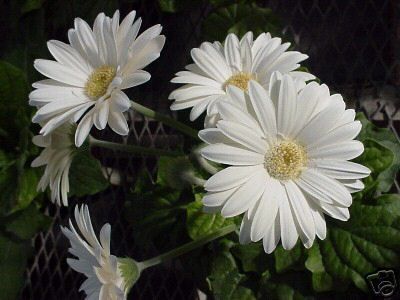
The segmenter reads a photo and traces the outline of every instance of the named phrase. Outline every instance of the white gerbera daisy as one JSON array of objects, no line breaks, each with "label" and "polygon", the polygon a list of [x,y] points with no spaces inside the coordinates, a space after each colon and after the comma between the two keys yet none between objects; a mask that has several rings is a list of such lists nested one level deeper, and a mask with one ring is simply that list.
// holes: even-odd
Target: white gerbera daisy
[{"label": "white gerbera daisy", "polygon": [[354,121],[355,113],[353,109],[345,109],[345,103],[339,94],[331,95],[327,86],[314,82],[307,84],[302,91],[297,92],[292,78],[286,74],[281,79],[273,73],[269,93],[255,81],[250,81],[248,95],[237,89],[230,88],[229,94],[239,102],[247,96],[248,110],[246,111],[230,102],[220,102],[218,109],[222,118],[217,124],[217,128],[211,128],[200,131],[199,135],[208,145],[202,151],[202,156],[214,162],[231,165],[209,178],[205,185],[207,193],[203,199],[203,204],[207,209],[220,210],[223,217],[231,217],[245,213],[240,230],[240,243],[263,240],[264,249],[268,253],[272,253],[281,238],[284,249],[292,249],[299,237],[306,247],[311,247],[316,235],[321,239],[326,238],[326,227],[324,213],[334,218],[345,221],[349,218],[349,207],[353,201],[350,193],[364,188],[360,179],[369,175],[370,170],[364,166],[348,161],[360,155],[363,151],[363,144],[353,139],[357,136],[361,128],[361,122]]},{"label": "white gerbera daisy", "polygon": [[47,122],[40,132],[45,135],[72,118],[76,123],[80,118],[75,137],[75,142],[78,147],[84,142],[93,124],[99,129],[104,129],[107,124],[117,133],[121,135],[127,135],[129,129],[123,113],[130,108],[130,101],[122,90],[142,84],[150,79],[150,74],[142,69],[153,61],[158,58],[166,38],[160,34],[162,27],[158,25],[152,26],[137,37],[141,22],[140,18],[133,23],[136,14],[133,10],[119,25],[119,10],[110,18],[101,13],[97,16],[92,30],[86,22],[79,18],[75,18],[75,28],[68,31],[69,45],[55,40],[48,41],[48,47],[56,61],[40,59],[35,60],[34,67],[41,73],[50,78],[32,84],[35,89],[29,96],[31,105],[40,107],[33,118],[33,122]]},{"label": "white gerbera daisy", "polygon": [[39,190],[44,191],[49,186],[51,193],[51,201],[60,205],[68,205],[68,199],[67,195],[69,191],[69,171],[73,158],[74,151],[76,148],[73,141],[73,135],[76,125],[70,123],[66,123],[56,129],[46,136],[38,135],[33,137],[32,142],[37,146],[45,148],[37,158],[32,162],[31,166],[34,167],[46,166],[44,173],[38,185]]},{"label": "white gerbera daisy", "polygon": [[124,277],[122,269],[126,259],[120,259],[110,253],[111,226],[108,224],[103,225],[100,234],[100,243],[93,229],[89,212],[87,205],[82,205],[80,209],[76,205],[75,210],[75,219],[79,232],[74,227],[71,220],[69,220],[69,228],[65,227],[61,227],[63,233],[69,239],[71,244],[70,253],[77,257],[77,259],[68,258],[67,262],[70,267],[76,271],[84,274],[87,278],[80,288],[80,290],[84,290],[87,296],[86,299],[113,300],[120,300],[125,299],[130,287],[128,280]]},{"label": "white gerbera daisy", "polygon": [[211,43],[207,42],[202,43],[200,47],[192,49],[191,54],[194,63],[186,66],[187,71],[178,72],[171,82],[186,84],[171,93],[169,98],[175,100],[171,106],[171,110],[179,110],[193,107],[190,114],[190,121],[194,120],[207,109],[206,126],[208,122],[211,126],[217,117],[218,110],[215,103],[224,98],[228,85],[233,85],[247,92],[249,80],[255,80],[268,89],[270,77],[275,70],[284,74],[288,73],[298,80],[298,83],[304,85],[304,82],[316,78],[307,72],[295,71],[300,65],[298,64],[309,56],[296,51],[286,51],[291,43],[282,43],[280,38],[272,38],[269,32],[259,35],[253,42],[253,33],[248,31],[240,41],[236,35],[232,33],[228,35],[223,45],[218,42]]}]

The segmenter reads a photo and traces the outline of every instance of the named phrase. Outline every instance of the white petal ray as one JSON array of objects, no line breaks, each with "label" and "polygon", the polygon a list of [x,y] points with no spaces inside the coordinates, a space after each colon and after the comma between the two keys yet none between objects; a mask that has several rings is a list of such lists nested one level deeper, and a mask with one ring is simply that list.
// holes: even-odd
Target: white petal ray
[{"label": "white petal ray", "polygon": [[325,146],[315,149],[309,149],[308,154],[310,159],[325,159],[346,160],[350,160],[355,158],[362,154],[364,150],[363,144],[360,141],[353,140],[349,141]]},{"label": "white petal ray", "polygon": [[109,113],[108,123],[111,129],[118,134],[123,136],[128,135],[129,131],[129,128],[126,119],[123,114],[122,112],[114,111]]},{"label": "white petal ray", "polygon": [[231,33],[226,37],[224,47],[225,55],[228,65],[232,70],[232,72],[237,72],[242,69],[240,52],[239,49],[239,41],[236,35]]},{"label": "white petal ray", "polygon": [[347,161],[329,160],[319,160],[315,161],[317,169],[326,175],[332,178],[339,179],[358,179],[363,178],[368,176],[372,172],[368,168],[362,165],[355,163]]},{"label": "white petal ray", "polygon": [[311,143],[316,140],[323,138],[326,134],[334,128],[334,126],[343,113],[345,105],[344,102],[334,101],[326,108],[314,117],[298,134],[296,138],[300,141],[307,145]]},{"label": "white petal ray", "polygon": [[81,71],[77,70],[54,61],[41,59],[36,59],[34,62],[35,69],[44,75],[55,80],[68,84],[78,87],[84,87],[87,79],[87,75]]},{"label": "white petal ray", "polygon": [[252,130],[248,127],[236,122],[222,120],[217,123],[217,126],[222,132],[224,134],[231,139],[242,145],[250,150],[258,153],[264,155],[267,149],[268,144],[262,137],[258,135]]},{"label": "white petal ray", "polygon": [[124,77],[120,87],[122,89],[126,89],[140,85],[150,80],[151,76],[150,73],[147,72],[142,70],[138,70],[140,71],[137,71]]},{"label": "white petal ray", "polygon": [[265,235],[263,239],[263,245],[264,251],[268,254],[272,253],[275,249],[281,237],[280,234],[281,230],[280,225],[280,214],[277,214],[277,215],[274,221],[274,224],[267,229],[265,233]]},{"label": "white petal ray", "polygon": [[278,132],[284,136],[289,136],[291,133],[294,126],[294,122],[292,121],[296,119],[297,100],[296,89],[292,78],[286,75],[284,75],[281,82],[278,101],[277,112],[277,128]]},{"label": "white petal ray", "polygon": [[86,139],[93,125],[93,114],[90,112],[83,117],[78,126],[76,130],[75,137],[75,143],[77,147],[80,147]]},{"label": "white petal ray", "polygon": [[262,155],[253,151],[247,150],[232,146],[228,145],[220,144],[215,144],[213,145],[208,145],[201,150],[201,155],[205,158],[215,162],[220,163],[231,165],[262,165],[264,162],[264,155]]},{"label": "white petal ray", "polygon": [[221,215],[225,217],[232,217],[240,214],[248,210],[250,206],[254,203],[259,200],[264,190],[265,183],[267,179],[267,175],[265,170],[258,170],[244,184],[240,186],[226,202],[223,207],[221,211]]},{"label": "white petal ray", "polygon": [[264,131],[265,135],[277,135],[277,128],[275,111],[275,107],[265,89],[255,81],[250,81],[249,86],[249,93],[251,102],[253,106],[259,122]]},{"label": "white petal ray", "polygon": [[278,211],[280,202],[283,197],[285,197],[285,191],[282,185],[277,181],[269,177],[266,182],[265,189],[262,196],[258,207],[255,214],[251,227],[251,240],[256,242],[263,238],[268,231],[270,227],[274,225],[275,221]]},{"label": "white petal ray", "polygon": [[323,136],[318,139],[316,138],[307,145],[308,149],[321,147],[337,143],[344,142],[354,139],[358,135],[361,130],[362,126],[359,121],[354,121],[335,128]]},{"label": "white petal ray", "polygon": [[[305,169],[302,173],[300,178],[296,182],[303,190],[305,186],[303,182],[309,186],[309,189],[305,190],[308,194],[311,189],[324,198],[316,197],[320,200],[324,199],[328,199],[332,201],[336,204],[347,207],[351,205],[352,201],[352,197],[345,187],[336,180],[328,177],[324,175],[320,172],[314,169]],[[315,194],[310,194],[313,196]],[[326,200],[323,202],[327,202]]]},{"label": "white petal ray", "polygon": [[234,121],[244,124],[253,130],[259,135],[263,135],[263,133],[261,129],[259,124],[255,121],[253,117],[247,113],[243,111],[238,107],[228,102],[222,101],[221,101],[217,104],[218,110],[223,120]]},{"label": "white petal ray", "polygon": [[237,188],[233,188],[228,190],[220,192],[209,192],[203,197],[202,201],[204,206],[215,207],[220,207],[231,197],[234,192],[236,192]]},{"label": "white petal ray", "polygon": [[255,171],[262,169],[258,166],[248,166],[240,167],[232,166],[224,169],[220,171],[208,179],[204,186],[205,190],[212,192],[224,191],[238,186],[245,182],[249,178],[253,175]]},{"label": "white petal ray", "polygon": [[285,250],[291,250],[295,245],[299,236],[295,224],[290,206],[289,201],[287,194],[285,194],[281,201],[279,211],[280,228],[281,232],[281,237],[282,245]]},{"label": "white petal ray", "polygon": [[286,191],[288,196],[289,202],[295,217],[295,221],[297,221],[299,228],[308,240],[314,240],[316,232],[315,226],[314,224],[310,206],[307,200],[304,196],[302,192],[298,187],[293,181],[287,181],[285,184]]}]

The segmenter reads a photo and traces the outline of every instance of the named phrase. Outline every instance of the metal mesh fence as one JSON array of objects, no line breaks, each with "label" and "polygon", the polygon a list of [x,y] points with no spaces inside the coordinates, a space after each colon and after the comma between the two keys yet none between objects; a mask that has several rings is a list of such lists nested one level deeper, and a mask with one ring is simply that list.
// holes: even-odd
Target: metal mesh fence
[{"label": "metal mesh fence", "polygon": [[[306,64],[313,73],[335,90],[343,94],[349,104],[366,113],[369,118],[399,134],[400,105],[399,94],[399,55],[400,5],[397,1],[385,0],[333,1],[319,0],[268,0],[259,3],[271,8],[281,18],[285,33],[293,37],[295,48],[311,56]],[[115,254],[121,256],[129,255],[137,259],[147,258],[158,253],[157,248],[149,253],[139,253],[131,234],[133,230],[123,218],[124,194],[132,185],[139,170],[146,169],[150,178],[154,175],[156,163],[152,158],[123,156],[108,150],[99,150],[94,153],[101,161],[110,181],[121,180],[121,185],[112,187],[101,194],[83,199],[71,199],[70,208],[59,208],[49,203],[45,212],[54,219],[49,231],[38,234],[32,241],[36,254],[30,262],[26,272],[26,283],[20,299],[82,299],[84,294],[77,291],[84,278],[68,268],[66,262],[68,242],[60,233],[59,225],[64,224],[71,215],[75,203],[88,203],[93,216],[95,229],[99,229],[102,224],[108,222],[112,225],[112,249]],[[122,7],[121,9],[136,9],[144,17],[145,27],[158,22],[164,25],[164,33],[167,37],[167,44],[160,59],[149,68],[153,76],[151,82],[143,86],[141,94],[130,94],[152,108],[168,111],[167,94],[174,88],[167,81],[187,63],[190,49],[201,43],[201,23],[210,11],[207,4],[195,11],[174,15],[160,14],[155,1],[142,1],[142,7]],[[131,292],[131,299],[197,299],[196,288],[190,278],[176,260],[170,264],[146,270]],[[123,139],[107,132],[99,133],[101,138],[138,145],[172,148],[183,138],[161,124],[130,113],[131,127],[130,135]]]}]

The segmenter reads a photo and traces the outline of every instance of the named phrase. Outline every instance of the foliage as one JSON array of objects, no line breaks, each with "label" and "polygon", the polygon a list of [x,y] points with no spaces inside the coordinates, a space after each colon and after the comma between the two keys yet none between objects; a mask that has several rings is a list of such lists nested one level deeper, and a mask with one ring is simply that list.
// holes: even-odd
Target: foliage
[{"label": "foliage", "polygon": [[24,282],[24,273],[27,261],[33,251],[30,240],[37,231],[46,229],[50,223],[50,219],[39,212],[35,205],[31,204],[25,209],[11,214],[6,217],[1,217],[0,236],[0,288],[2,292],[3,299],[16,299]]}]

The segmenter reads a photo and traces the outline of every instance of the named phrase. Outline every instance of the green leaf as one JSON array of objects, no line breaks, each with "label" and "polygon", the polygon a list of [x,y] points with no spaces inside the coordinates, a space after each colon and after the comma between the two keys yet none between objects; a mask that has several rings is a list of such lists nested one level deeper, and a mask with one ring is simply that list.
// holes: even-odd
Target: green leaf
[{"label": "green leaf", "polygon": [[299,300],[314,299],[311,297],[307,297],[302,294],[302,293],[291,286],[287,284],[281,283],[271,283],[266,287],[267,291],[267,299],[286,300]]},{"label": "green leaf", "polygon": [[161,249],[168,249],[172,246],[175,246],[176,241],[182,242],[186,236],[185,220],[184,222],[186,205],[185,202],[189,200],[191,196],[166,186],[161,186],[157,184],[147,187],[146,191],[138,191],[129,195],[125,205],[125,216],[128,222],[132,224],[135,229],[134,235],[139,242],[143,247],[148,247],[153,243],[160,245]]},{"label": "green leaf", "polygon": [[37,9],[41,8],[45,0],[26,0],[22,7],[21,8],[21,13],[24,14]]},{"label": "green leaf", "polygon": [[264,251],[262,243],[253,243],[246,245],[242,245],[238,244],[233,246],[231,249],[232,254],[240,261],[243,272],[254,272],[261,273],[266,272],[269,265],[268,255]]},{"label": "green leaf", "polygon": [[175,13],[180,11],[190,6],[196,6],[202,2],[199,0],[158,0],[160,7],[163,12],[171,13]]},{"label": "green leaf", "polygon": [[364,154],[355,160],[370,168],[372,172],[370,177],[365,180],[366,188],[373,187],[378,192],[388,192],[392,186],[396,177],[396,176],[400,169],[400,144],[393,132],[386,128],[379,128],[368,121],[364,114],[359,113],[356,118],[361,121],[363,127],[358,137],[358,139],[364,143],[365,149]]},{"label": "green leaf", "polygon": [[40,230],[46,229],[50,223],[50,218],[40,213],[34,205],[31,205],[24,210],[14,213],[1,222],[2,226],[0,232],[0,288],[2,295],[2,299],[17,299],[24,282],[24,274],[26,267],[27,260],[32,255],[32,249],[30,239]]},{"label": "green leaf", "polygon": [[257,6],[255,3],[248,4],[244,3],[237,3],[239,4],[234,4],[227,7],[223,7],[211,14],[204,22],[204,26],[203,31],[205,35],[205,39],[212,41],[214,40],[223,41],[228,33],[234,33],[242,37],[247,31],[253,31],[254,35],[258,35],[264,32],[271,32],[271,34],[276,35],[280,33],[280,26],[278,20],[270,9]]},{"label": "green leaf", "polygon": [[26,159],[24,154],[18,159],[11,160],[13,159],[9,156],[4,156],[2,162],[0,162],[3,166],[0,170],[0,212],[6,214],[26,207],[35,199],[38,194],[37,189],[37,185],[40,177],[38,169],[28,169],[24,168]]},{"label": "green leaf", "polygon": [[303,249],[301,243],[297,243],[295,247],[293,249],[289,250],[285,250],[281,245],[277,247],[275,251],[274,250],[275,261],[275,265],[277,273],[282,273],[286,271],[294,268],[300,262],[303,257]]},{"label": "green leaf", "polygon": [[235,260],[232,255],[228,252],[222,252],[213,260],[212,265],[211,272],[208,278],[215,299],[222,299],[220,300],[229,299],[256,299],[252,291],[249,289],[241,285],[241,281],[245,279],[244,275],[239,273],[236,265]]},{"label": "green leaf", "polygon": [[158,161],[157,183],[161,185],[165,185],[170,187],[174,189],[181,190],[186,187],[190,186],[189,182],[185,178],[192,177],[196,173],[192,164],[186,156],[173,158],[169,157],[160,157]]},{"label": "green leaf", "polygon": [[88,151],[77,151],[73,159],[71,166],[69,175],[70,187],[70,191],[69,196],[74,196],[81,197],[87,195],[92,195],[100,192],[104,190],[108,187],[109,183],[104,176],[101,170],[101,166],[100,162],[93,157]]},{"label": "green leaf", "polygon": [[28,86],[25,75],[21,70],[6,62],[0,61],[0,106],[8,109],[0,109],[0,128],[7,133],[7,136],[0,136],[0,142],[3,146],[3,149],[11,152],[20,151],[18,148],[20,142],[21,134],[25,132],[26,128],[30,126],[30,118],[29,118],[27,101],[28,97]]},{"label": "green leaf", "polygon": [[378,204],[383,206],[391,213],[399,217],[400,217],[400,195],[398,194],[385,194],[376,198],[376,200]]},{"label": "green leaf", "polygon": [[27,207],[36,197],[38,195],[37,186],[39,182],[39,176],[38,171],[40,170],[31,168],[29,169],[25,169],[22,175],[20,176],[19,185],[17,196],[17,206],[13,209],[19,209]]},{"label": "green leaf", "polygon": [[203,206],[201,200],[203,195],[199,193],[195,195],[196,201],[191,203],[187,206],[187,214],[186,225],[189,236],[194,240],[200,237],[213,232],[218,229],[234,223],[231,219],[226,219],[219,214],[220,213],[212,214],[203,212]]},{"label": "green leaf", "polygon": [[336,280],[340,280],[346,282],[352,282],[360,289],[364,291],[368,290],[367,284],[365,280],[366,275],[370,274],[384,268],[395,268],[400,266],[400,220],[398,216],[399,212],[393,213],[384,205],[363,205],[356,202],[352,205],[350,212],[351,217],[349,221],[345,222],[338,222],[328,225],[329,230],[327,238],[319,243],[323,264],[327,272]]},{"label": "green leaf", "polygon": [[322,258],[319,247],[318,243],[314,243],[313,247],[310,248],[307,253],[308,257],[305,263],[307,269],[312,272],[312,284],[314,291],[319,292],[323,292],[332,290],[333,286],[333,280],[331,276],[327,273],[323,264]]}]

